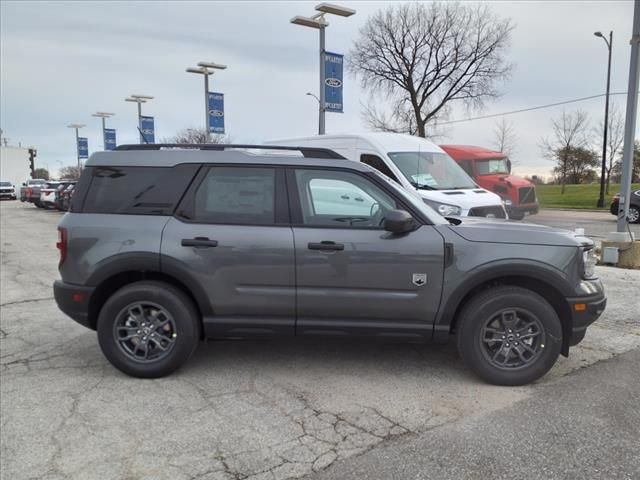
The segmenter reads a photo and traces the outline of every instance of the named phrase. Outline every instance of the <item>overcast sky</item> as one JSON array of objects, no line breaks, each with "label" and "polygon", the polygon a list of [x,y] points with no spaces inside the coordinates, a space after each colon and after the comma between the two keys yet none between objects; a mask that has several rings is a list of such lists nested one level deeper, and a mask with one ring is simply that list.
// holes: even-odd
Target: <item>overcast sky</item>
[{"label": "overcast sky", "polygon": [[[237,142],[259,142],[273,138],[309,135],[317,132],[317,102],[304,93],[318,90],[318,31],[289,24],[293,15],[312,15],[316,2],[170,2],[97,2],[2,1],[0,5],[1,31],[1,92],[0,125],[11,144],[34,145],[38,150],[37,166],[47,166],[52,170],[75,163],[75,139],[68,123],[86,123],[81,133],[89,138],[90,152],[102,147],[100,119],[91,117],[94,111],[115,112],[107,126],[117,129],[118,143],[137,143],[136,105],[123,99],[133,93],[155,96],[142,112],[156,117],[156,138],[167,137],[184,128],[201,126],[204,122],[202,77],[183,72],[201,60],[227,64],[229,69],[212,76],[212,90],[225,93],[226,131]],[[607,46],[593,32],[614,30],[611,92],[624,92],[627,88],[633,1],[535,1],[487,2],[498,14],[513,19],[515,26],[508,58],[516,64],[512,78],[504,87],[504,96],[488,104],[482,112],[470,114],[457,108],[450,119],[497,113],[605,92]],[[551,118],[563,112],[560,107],[508,116],[515,126],[519,139],[513,159],[517,162],[516,173],[547,175],[553,164],[540,155],[540,138],[550,133]],[[330,17],[327,32],[327,50],[347,54],[368,16],[391,2],[336,2],[358,11],[350,18]],[[355,78],[345,78],[344,114],[327,113],[327,133],[366,132],[361,116],[361,105],[368,97]],[[496,119],[451,124],[443,142],[490,146]],[[604,97],[564,107],[569,111],[579,107],[589,113],[595,125],[603,119]],[[624,113],[626,96],[612,97]]]}]

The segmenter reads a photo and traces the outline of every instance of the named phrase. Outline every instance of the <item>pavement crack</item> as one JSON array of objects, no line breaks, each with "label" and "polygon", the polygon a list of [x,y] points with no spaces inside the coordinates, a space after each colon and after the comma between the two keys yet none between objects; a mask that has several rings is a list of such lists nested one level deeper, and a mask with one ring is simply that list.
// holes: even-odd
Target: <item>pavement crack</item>
[{"label": "pavement crack", "polygon": [[0,307],[5,307],[20,304],[32,303],[37,302],[49,300],[53,300],[55,298],[52,296],[48,297],[46,297],[34,299],[23,300],[19,300],[11,302],[0,304]]}]

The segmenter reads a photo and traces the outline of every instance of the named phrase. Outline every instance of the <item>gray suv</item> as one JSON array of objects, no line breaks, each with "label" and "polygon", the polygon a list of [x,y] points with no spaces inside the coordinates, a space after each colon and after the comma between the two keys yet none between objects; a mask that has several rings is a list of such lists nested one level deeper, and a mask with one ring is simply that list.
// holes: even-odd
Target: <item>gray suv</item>
[{"label": "gray suv", "polygon": [[59,224],[60,280],[53,285],[58,308],[84,326],[96,330],[100,347],[110,362],[123,372],[136,377],[161,377],[183,365],[203,338],[226,339],[281,336],[353,336],[440,344],[454,337],[464,363],[488,383],[520,386],[541,377],[585,335],[586,328],[602,314],[606,301],[601,283],[594,275],[593,242],[587,238],[541,226],[468,218],[447,220],[374,169],[326,149],[261,146],[259,151],[236,145],[134,145],[91,155],[76,187],[70,210]]}]

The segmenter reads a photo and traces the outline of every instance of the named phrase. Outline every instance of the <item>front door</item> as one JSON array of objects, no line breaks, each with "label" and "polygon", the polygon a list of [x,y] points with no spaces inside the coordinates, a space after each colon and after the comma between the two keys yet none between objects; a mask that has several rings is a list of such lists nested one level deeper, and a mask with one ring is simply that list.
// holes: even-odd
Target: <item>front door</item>
[{"label": "front door", "polygon": [[403,235],[394,234],[383,229],[385,213],[402,206],[394,196],[366,175],[347,171],[320,169],[291,169],[288,174],[295,240],[297,292],[297,316],[296,331],[298,335],[321,334],[349,334],[379,336],[429,338],[440,299],[443,270],[444,240],[431,225],[422,225],[414,231]]}]

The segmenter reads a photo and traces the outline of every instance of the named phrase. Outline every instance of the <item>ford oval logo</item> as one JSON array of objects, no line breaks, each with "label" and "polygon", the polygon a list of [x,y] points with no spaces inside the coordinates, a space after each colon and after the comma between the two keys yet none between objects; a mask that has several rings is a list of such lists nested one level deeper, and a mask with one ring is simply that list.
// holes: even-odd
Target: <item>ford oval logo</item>
[{"label": "ford oval logo", "polygon": [[224,116],[224,112],[223,112],[219,110],[210,110],[209,113],[210,116],[219,117],[220,117]]},{"label": "ford oval logo", "polygon": [[342,81],[336,78],[329,78],[325,80],[326,85],[330,86],[331,87],[338,88],[342,86]]}]

